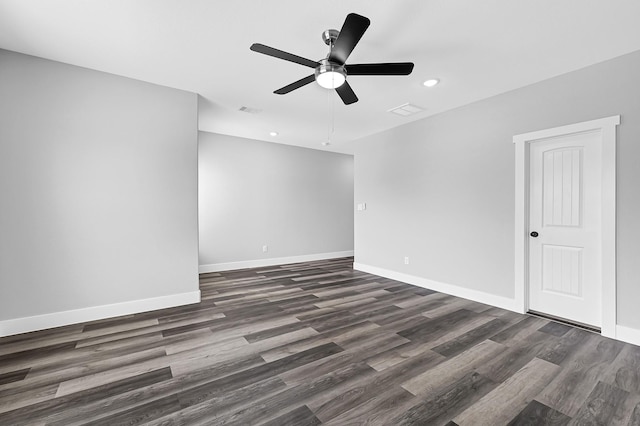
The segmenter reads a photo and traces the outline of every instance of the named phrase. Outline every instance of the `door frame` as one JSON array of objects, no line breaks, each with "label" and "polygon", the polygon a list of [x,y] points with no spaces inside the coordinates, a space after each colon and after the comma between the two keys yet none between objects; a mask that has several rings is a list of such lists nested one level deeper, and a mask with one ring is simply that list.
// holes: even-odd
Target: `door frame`
[{"label": "door frame", "polygon": [[586,132],[600,131],[602,150],[602,219],[601,234],[602,288],[602,315],[601,334],[606,337],[616,338],[616,313],[617,309],[616,296],[616,126],[620,124],[620,115],[619,115],[512,136],[515,147],[515,287],[514,296],[516,306],[524,313],[528,311],[529,257],[529,206],[530,144],[552,138]]}]

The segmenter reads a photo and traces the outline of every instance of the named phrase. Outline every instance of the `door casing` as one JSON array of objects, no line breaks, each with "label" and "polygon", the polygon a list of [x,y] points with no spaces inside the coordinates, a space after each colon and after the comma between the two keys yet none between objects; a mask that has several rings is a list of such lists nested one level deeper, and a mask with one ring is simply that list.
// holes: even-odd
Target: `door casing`
[{"label": "door casing", "polygon": [[529,148],[531,143],[555,137],[590,131],[599,131],[601,136],[602,152],[602,224],[601,228],[602,268],[602,319],[601,334],[606,337],[616,338],[616,126],[620,124],[620,115],[517,135],[512,138],[515,148],[515,249],[515,280],[514,299],[523,314],[528,311],[528,286],[529,272],[528,268],[529,252],[529,182]]}]

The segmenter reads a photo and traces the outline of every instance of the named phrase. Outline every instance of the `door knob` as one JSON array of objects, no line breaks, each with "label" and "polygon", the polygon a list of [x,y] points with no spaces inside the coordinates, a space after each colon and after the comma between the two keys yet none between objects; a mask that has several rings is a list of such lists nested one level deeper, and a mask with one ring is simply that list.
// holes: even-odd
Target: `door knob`
[{"label": "door knob", "polygon": [[538,237],[539,233],[538,235],[538,232],[534,231],[530,233],[530,236],[536,238],[534,237]]}]

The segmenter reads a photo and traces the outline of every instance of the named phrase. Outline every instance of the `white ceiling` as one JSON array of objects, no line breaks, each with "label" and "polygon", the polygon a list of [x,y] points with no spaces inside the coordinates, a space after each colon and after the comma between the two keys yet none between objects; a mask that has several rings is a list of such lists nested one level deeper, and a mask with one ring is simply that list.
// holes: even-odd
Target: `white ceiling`
[{"label": "white ceiling", "polygon": [[[339,152],[350,152],[355,139],[640,49],[640,0],[324,0],[315,2],[295,0],[0,0],[0,48],[11,50],[201,94],[199,130]],[[282,97],[271,92],[311,73],[309,68],[249,51],[249,46],[255,41],[317,61],[327,55],[327,46],[320,40],[323,29],[339,28],[350,11],[369,17],[372,23],[347,63],[414,61],[415,69],[409,77],[349,77],[349,82],[361,101],[346,107],[334,92],[323,89],[313,83]],[[390,114],[386,110],[409,102],[427,109],[409,118]],[[441,84],[428,90],[421,83],[429,77],[441,78]],[[257,115],[238,111],[242,105],[261,110]],[[331,146],[323,147],[332,126]],[[269,137],[269,131],[279,131],[279,137]]]}]

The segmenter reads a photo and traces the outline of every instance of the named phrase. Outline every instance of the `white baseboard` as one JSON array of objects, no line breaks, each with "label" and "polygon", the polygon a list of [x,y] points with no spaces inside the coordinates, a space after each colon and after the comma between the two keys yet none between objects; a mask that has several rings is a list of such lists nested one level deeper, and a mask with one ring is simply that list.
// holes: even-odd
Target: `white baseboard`
[{"label": "white baseboard", "polygon": [[620,325],[616,325],[616,334],[615,339],[628,343],[640,346],[640,329],[633,328]]},{"label": "white baseboard", "polygon": [[351,250],[352,251],[347,251],[324,253],[286,257],[272,258],[243,261],[200,265],[199,268],[199,273],[204,273],[225,271],[242,269],[260,267],[282,265],[292,263],[306,262],[353,256],[355,251]]},{"label": "white baseboard", "polygon": [[41,330],[67,325],[144,312],[200,302],[200,290],[197,291],[125,302],[91,307],[27,317],[5,320],[0,321],[0,337]]},{"label": "white baseboard", "polygon": [[516,312],[522,313],[522,307],[517,303],[515,299],[495,295],[450,284],[439,282],[416,276],[360,263],[354,263],[353,269],[387,278],[429,289],[462,298]]}]

